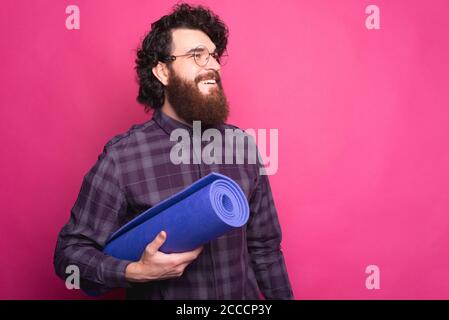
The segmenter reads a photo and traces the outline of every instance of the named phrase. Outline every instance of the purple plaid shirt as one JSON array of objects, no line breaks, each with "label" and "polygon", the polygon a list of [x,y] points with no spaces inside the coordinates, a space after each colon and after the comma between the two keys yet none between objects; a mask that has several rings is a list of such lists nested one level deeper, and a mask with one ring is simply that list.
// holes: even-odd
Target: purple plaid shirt
[{"label": "purple plaid shirt", "polygon": [[[172,130],[182,128],[193,134],[193,129],[156,110],[152,119],[140,125],[135,125],[125,133],[117,136],[107,143],[95,164],[84,177],[79,195],[72,209],[69,221],[62,229],[59,235],[54,256],[54,265],[57,274],[64,280],[69,275],[65,273],[67,265],[77,265],[80,271],[81,288],[89,292],[102,293],[115,288],[127,288],[127,299],[259,299],[261,292],[266,299],[292,299],[293,295],[280,245],[281,241],[281,231],[267,176],[259,173],[259,164],[248,164],[246,156],[244,164],[225,164],[204,164],[191,164],[173,164],[170,158],[170,150],[177,141],[169,141]],[[142,212],[183,189],[210,172],[219,172],[235,180],[243,190],[249,202],[250,216],[247,225],[231,231],[205,245],[200,255],[185,270],[181,277],[144,283],[130,283],[125,278],[125,270],[130,261],[116,259],[103,253],[102,249],[110,235],[120,227]],[[216,128],[220,130],[237,128],[227,124]],[[195,154],[191,148],[191,157]]]}]

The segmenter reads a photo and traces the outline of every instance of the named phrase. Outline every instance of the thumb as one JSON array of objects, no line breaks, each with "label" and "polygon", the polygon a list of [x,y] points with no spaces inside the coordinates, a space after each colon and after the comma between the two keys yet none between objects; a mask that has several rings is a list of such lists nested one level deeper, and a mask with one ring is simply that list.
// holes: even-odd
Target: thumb
[{"label": "thumb", "polygon": [[153,254],[155,254],[163,244],[166,240],[167,236],[165,231],[161,231],[155,238],[148,246],[148,251]]}]

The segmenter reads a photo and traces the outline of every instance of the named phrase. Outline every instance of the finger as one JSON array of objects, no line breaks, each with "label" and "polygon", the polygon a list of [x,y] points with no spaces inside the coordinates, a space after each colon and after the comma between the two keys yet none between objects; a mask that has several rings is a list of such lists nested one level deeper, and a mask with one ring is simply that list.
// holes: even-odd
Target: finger
[{"label": "finger", "polygon": [[177,253],[171,254],[172,258],[176,260],[177,262],[177,264],[185,263],[186,262],[190,263],[192,261],[196,259],[199,254],[199,250],[197,249],[193,251],[190,251],[181,253]]},{"label": "finger", "polygon": [[204,247],[202,246],[199,247],[191,251],[190,252],[196,257],[202,252]]},{"label": "finger", "polygon": [[166,240],[167,236],[165,231],[161,231],[156,237],[147,247],[147,249],[150,253],[155,254],[164,243]]},{"label": "finger", "polygon": [[184,263],[179,264],[175,266],[174,266],[171,272],[171,274],[178,275],[178,274],[182,274],[187,267],[190,263],[186,262]]},{"label": "finger", "polygon": [[204,249],[204,246],[201,246],[199,247],[193,251],[198,251],[199,253],[202,252],[203,248]]}]

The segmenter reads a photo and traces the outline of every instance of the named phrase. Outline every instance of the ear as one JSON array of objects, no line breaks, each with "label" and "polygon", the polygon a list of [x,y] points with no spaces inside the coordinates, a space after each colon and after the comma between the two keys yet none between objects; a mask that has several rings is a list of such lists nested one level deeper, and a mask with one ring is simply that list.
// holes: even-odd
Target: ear
[{"label": "ear", "polygon": [[156,66],[152,68],[152,72],[155,77],[165,86],[168,84],[168,68],[166,64],[159,61],[157,65]]}]

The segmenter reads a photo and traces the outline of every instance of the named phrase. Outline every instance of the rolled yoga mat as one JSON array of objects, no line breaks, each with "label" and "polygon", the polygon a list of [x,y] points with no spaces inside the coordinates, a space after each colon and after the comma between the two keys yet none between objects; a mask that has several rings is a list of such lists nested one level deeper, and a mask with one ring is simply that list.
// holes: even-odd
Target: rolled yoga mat
[{"label": "rolled yoga mat", "polygon": [[104,251],[107,254],[123,260],[138,261],[147,245],[152,242],[159,232],[163,230],[167,233],[167,239],[159,250],[165,253],[183,252],[192,250],[218,237],[235,228],[241,227],[248,221],[249,213],[249,208],[247,200],[243,192],[237,183],[227,176],[216,173],[212,173],[198,180],[182,191],[170,197],[142,213],[115,232],[106,243]]}]

